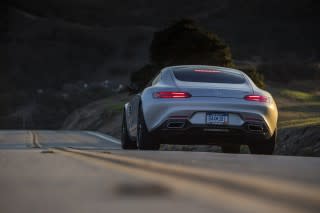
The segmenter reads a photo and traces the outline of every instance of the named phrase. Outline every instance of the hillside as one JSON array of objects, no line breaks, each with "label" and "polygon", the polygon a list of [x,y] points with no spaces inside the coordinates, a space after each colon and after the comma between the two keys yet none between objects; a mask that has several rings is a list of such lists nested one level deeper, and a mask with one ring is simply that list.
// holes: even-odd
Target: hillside
[{"label": "hillside", "polygon": [[[278,139],[275,154],[286,155],[320,156],[320,92],[320,81],[301,81],[299,82],[292,82],[285,87],[273,82],[269,82],[267,86],[267,90],[271,91],[275,99],[279,109],[278,134]],[[122,93],[116,96],[94,102],[73,112],[65,121],[62,129],[70,129],[95,130],[120,138],[121,132],[121,118],[122,108],[125,102],[129,100],[130,96],[126,93]],[[220,148],[213,146],[189,146],[163,145],[162,150],[207,151],[216,151],[220,152]],[[242,146],[242,153],[249,153],[248,147]]]},{"label": "hillside", "polygon": [[201,1],[187,0],[137,0],[133,1],[121,0],[62,0],[31,1],[11,0],[1,14],[0,30],[0,128],[56,128],[61,126],[64,119],[71,112],[100,98],[108,98],[109,94],[89,92],[83,88],[79,91],[69,92],[64,89],[66,85],[84,85],[107,82],[126,85],[131,73],[139,69],[149,61],[149,48],[154,32],[164,28],[175,20],[187,17],[193,19],[206,30],[214,32],[229,45],[236,65],[250,65],[256,67],[258,71],[264,74],[266,80],[278,81],[286,83],[290,80],[313,79],[320,79],[320,31],[318,25],[318,16],[319,6],[312,0],[301,1],[295,0],[276,1],[250,0],[205,0]]},{"label": "hillside", "polygon": [[127,93],[123,93],[96,101],[89,104],[76,110],[69,115],[64,122],[61,129],[72,130],[94,130],[110,134],[114,137],[120,138],[121,132],[122,111],[124,104],[128,101],[130,97]]},{"label": "hillside", "polygon": [[[58,87],[65,82],[77,80],[92,80],[113,78],[124,82],[128,80],[128,74],[144,65],[148,60],[148,49],[154,31],[158,30],[166,26],[172,21],[185,17],[193,18],[203,27],[218,34],[231,46],[233,56],[237,63],[265,64],[261,69],[270,78],[275,78],[269,73],[274,70],[290,69],[295,75],[285,75],[294,78],[311,78],[315,76],[305,76],[308,69],[313,69],[320,62],[320,31],[318,27],[318,14],[319,6],[312,0],[296,1],[230,0],[221,1],[213,0],[196,1],[190,0],[159,1],[153,0],[120,1],[84,0],[79,1],[71,0],[49,0],[45,1],[33,0],[28,1],[16,0],[10,0],[8,10],[7,32],[1,36],[0,45],[6,45],[8,60],[8,66],[1,69],[8,72],[10,80],[14,82],[13,87]],[[303,65],[306,69],[301,72]],[[310,63],[313,67],[307,67]],[[32,80],[33,84],[27,84]]]}]

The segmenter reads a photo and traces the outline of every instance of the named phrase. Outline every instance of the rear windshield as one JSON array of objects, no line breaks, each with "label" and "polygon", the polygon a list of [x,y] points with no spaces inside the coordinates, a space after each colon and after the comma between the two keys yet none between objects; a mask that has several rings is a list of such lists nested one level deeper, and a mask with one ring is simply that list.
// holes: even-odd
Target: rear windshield
[{"label": "rear windshield", "polygon": [[221,83],[236,84],[240,84],[245,83],[245,81],[244,77],[240,74],[233,73],[224,71],[205,69],[178,69],[180,70],[175,70],[173,71],[175,78],[181,81],[193,82],[214,83]]}]

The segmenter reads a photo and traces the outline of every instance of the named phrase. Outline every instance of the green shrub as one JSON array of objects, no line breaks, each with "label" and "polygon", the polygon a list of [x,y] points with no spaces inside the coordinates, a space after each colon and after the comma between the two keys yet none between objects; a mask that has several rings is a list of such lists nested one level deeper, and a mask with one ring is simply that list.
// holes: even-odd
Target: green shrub
[{"label": "green shrub", "polygon": [[247,74],[259,88],[265,88],[264,79],[264,77],[262,73],[258,72],[256,68],[251,66],[249,67],[242,67],[242,68],[240,67],[239,69]]}]

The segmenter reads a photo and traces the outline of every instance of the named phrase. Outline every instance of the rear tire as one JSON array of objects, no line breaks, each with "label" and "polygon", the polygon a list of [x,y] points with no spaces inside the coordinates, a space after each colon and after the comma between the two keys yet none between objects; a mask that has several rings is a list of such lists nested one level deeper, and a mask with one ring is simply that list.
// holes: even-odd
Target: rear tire
[{"label": "rear tire", "polygon": [[160,149],[160,145],[156,139],[148,132],[145,122],[141,106],[139,108],[138,122],[137,131],[137,147],[141,150],[158,150]]},{"label": "rear tire", "polygon": [[126,118],[125,110],[123,110],[122,123],[121,140],[121,145],[122,149],[128,150],[129,149],[137,149],[137,146],[135,141],[131,140],[130,136],[129,136],[127,127]]},{"label": "rear tire", "polygon": [[221,146],[222,152],[225,153],[233,153],[237,154],[240,153],[240,145],[223,145],[225,146]]},{"label": "rear tire", "polygon": [[274,150],[276,141],[277,133],[277,129],[276,129],[272,137],[264,141],[262,142],[264,143],[260,143],[249,145],[250,152],[253,154],[257,154],[272,155]]}]

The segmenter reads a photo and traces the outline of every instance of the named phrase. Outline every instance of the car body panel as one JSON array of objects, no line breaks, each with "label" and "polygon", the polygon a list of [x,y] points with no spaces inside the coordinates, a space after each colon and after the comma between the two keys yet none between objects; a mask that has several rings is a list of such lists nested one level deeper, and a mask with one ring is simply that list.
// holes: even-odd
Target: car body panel
[{"label": "car body panel", "polygon": [[[240,127],[246,123],[250,122],[262,124],[266,126],[265,137],[271,137],[275,131],[277,126],[278,112],[276,104],[271,95],[271,94],[257,87],[247,75],[240,71],[228,68],[208,66],[188,65],[183,66],[177,66],[164,68],[151,84],[140,93],[134,96],[125,106],[125,111],[127,120],[127,124],[130,137],[135,139],[137,132],[138,111],[141,106],[147,128],[149,132],[157,131],[162,125],[169,121],[178,118],[182,118],[190,124],[199,125],[206,125],[205,120],[205,116],[207,112],[227,113],[229,117],[229,121],[228,126],[233,127]],[[193,69],[216,69],[222,72],[232,72],[241,75],[245,78],[245,83],[241,84],[223,84],[188,82],[177,80],[173,74],[172,70],[182,68],[186,67]],[[168,99],[154,98],[153,94],[159,91],[181,91],[188,92],[193,96],[189,98],[177,99],[172,98]],[[249,95],[263,95],[268,97],[269,101],[265,103],[244,100],[244,96]]]}]

